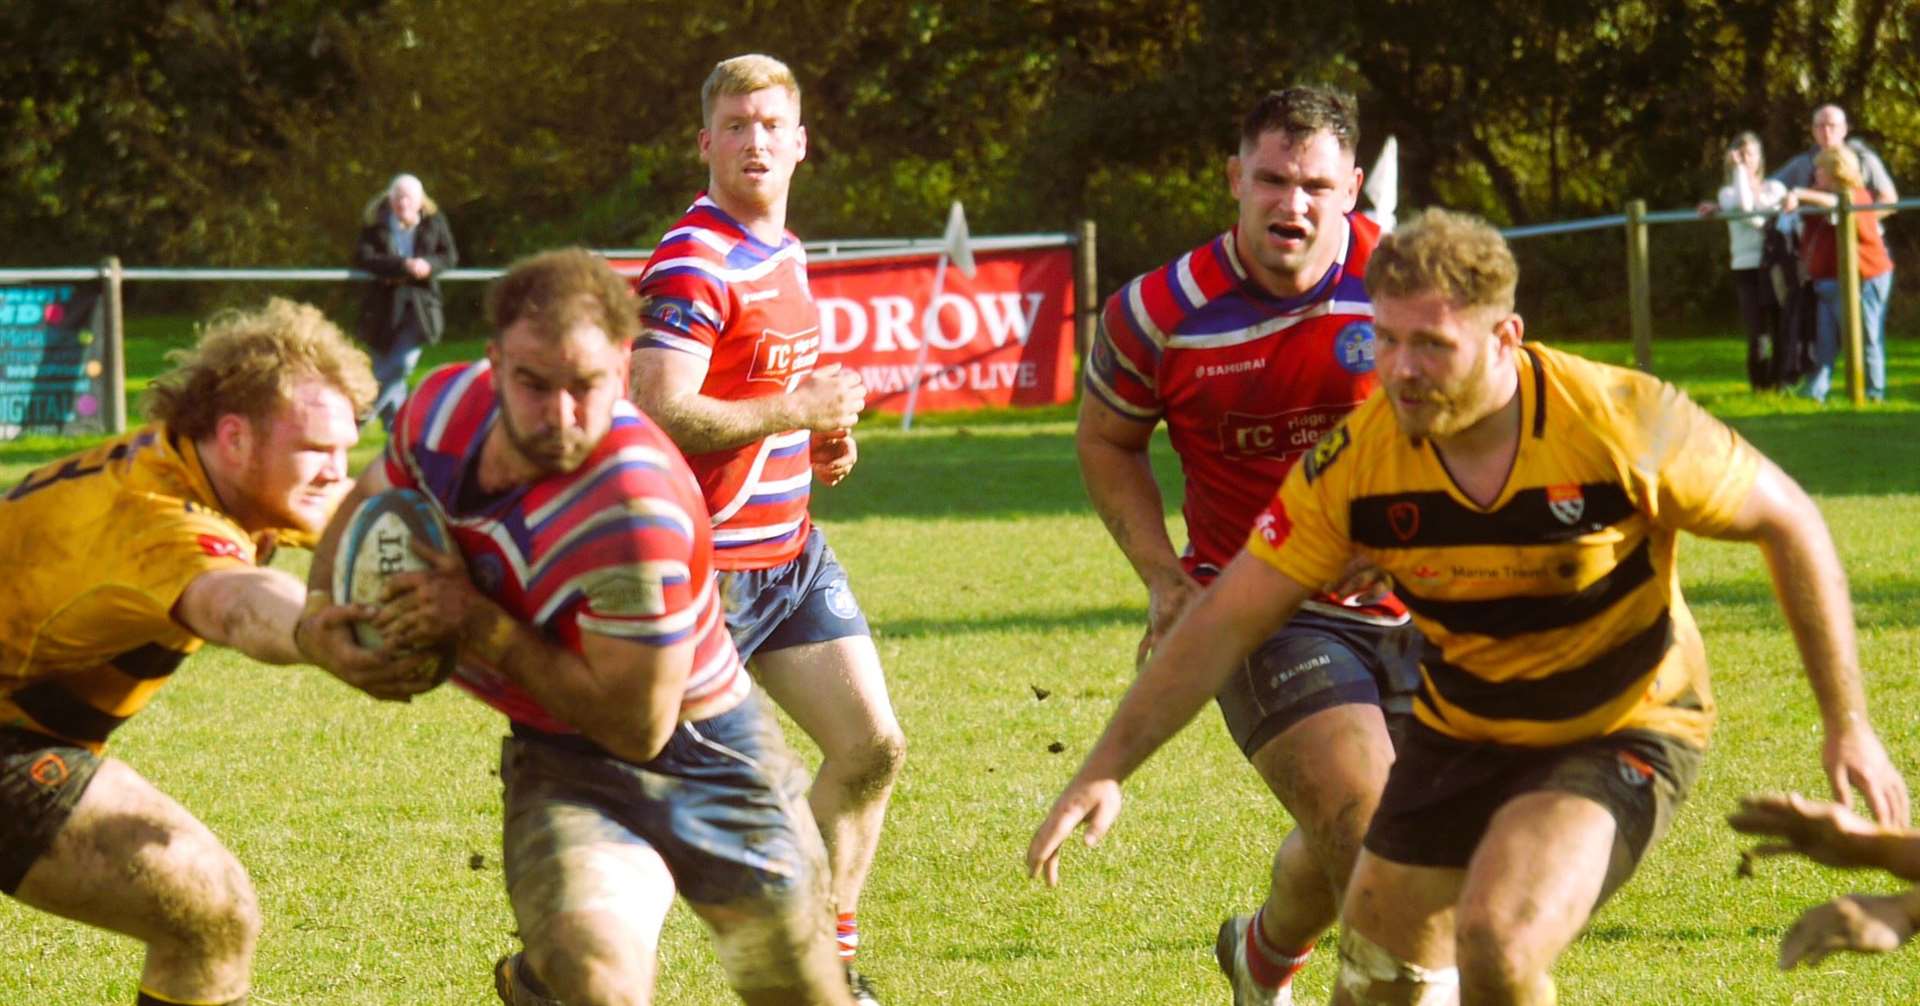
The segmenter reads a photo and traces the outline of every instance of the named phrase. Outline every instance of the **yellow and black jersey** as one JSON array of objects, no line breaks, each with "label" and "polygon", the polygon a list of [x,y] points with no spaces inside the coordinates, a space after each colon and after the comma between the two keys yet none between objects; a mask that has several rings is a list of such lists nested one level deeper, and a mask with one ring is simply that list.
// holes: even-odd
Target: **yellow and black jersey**
[{"label": "yellow and black jersey", "polygon": [[1477,506],[1455,485],[1435,447],[1401,434],[1386,398],[1375,394],[1293,471],[1252,534],[1247,548],[1284,574],[1309,587],[1335,580],[1356,552],[1390,572],[1425,641],[1417,717],[1452,738],[1546,747],[1632,728],[1654,729],[1704,748],[1714,713],[1701,637],[1680,595],[1675,562],[1678,530],[1711,535],[1728,528],[1751,491],[1762,459],[1746,442],[1672,386],[1646,375],[1533,345],[1518,352],[1521,440],[1507,483],[1490,507]]},{"label": "yellow and black jersey", "polygon": [[0,724],[41,731],[99,750],[112,730],[142,707],[200,641],[170,615],[176,601],[195,576],[213,570],[253,564],[256,543],[219,509],[193,445],[153,425],[37,469],[0,497]]}]

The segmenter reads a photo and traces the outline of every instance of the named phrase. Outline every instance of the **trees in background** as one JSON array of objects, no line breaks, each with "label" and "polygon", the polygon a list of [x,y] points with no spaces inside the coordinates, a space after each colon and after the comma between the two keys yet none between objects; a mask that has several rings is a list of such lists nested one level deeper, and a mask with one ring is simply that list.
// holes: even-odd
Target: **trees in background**
[{"label": "trees in background", "polygon": [[352,0],[95,0],[13,0],[0,18],[0,217],[7,264],[76,264],[112,252],[136,264],[322,264],[342,261],[361,208],[396,170],[417,172],[452,215],[470,261],[498,263],[542,245],[648,246],[705,180],[694,150],[700,79],[719,57],[755,49],[783,56],[802,77],[811,142],[792,225],[809,237],[932,234],[949,198],[964,198],[976,232],[1058,230],[1088,216],[1101,223],[1103,272],[1109,285],[1212,232],[1228,214],[1222,173],[1240,109],[1261,89],[1299,79],[1331,80],[1361,95],[1366,123],[1363,164],[1389,132],[1401,138],[1403,204],[1449,203],[1513,223],[1614,211],[1631,194],[1658,206],[1686,205],[1715,185],[1724,137],[1746,127],[1762,133],[1776,162],[1804,145],[1811,108],[1839,100],[1900,175],[1919,187],[1920,12],[1910,0],[1498,0],[1357,0],[1319,10],[1218,0],[1035,0],[1031,2],[748,0],[729,6],[609,0]]}]

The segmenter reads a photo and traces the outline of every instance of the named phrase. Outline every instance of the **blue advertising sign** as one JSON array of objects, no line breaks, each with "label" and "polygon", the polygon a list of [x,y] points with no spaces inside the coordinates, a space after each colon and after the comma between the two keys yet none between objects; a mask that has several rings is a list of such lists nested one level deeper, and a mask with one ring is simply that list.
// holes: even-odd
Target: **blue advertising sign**
[{"label": "blue advertising sign", "polygon": [[102,313],[103,299],[100,283],[57,283],[51,284],[0,285],[0,439],[11,439],[26,434],[82,435],[108,432]]}]

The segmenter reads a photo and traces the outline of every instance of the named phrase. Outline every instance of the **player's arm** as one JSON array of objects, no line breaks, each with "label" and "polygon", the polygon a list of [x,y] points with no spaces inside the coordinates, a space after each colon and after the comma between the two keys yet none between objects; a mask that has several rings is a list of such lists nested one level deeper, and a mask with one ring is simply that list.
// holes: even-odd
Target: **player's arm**
[{"label": "player's arm", "polygon": [[632,354],[632,396],[635,404],[659,424],[686,454],[700,454],[741,446],[773,434],[800,428],[824,434],[853,427],[865,402],[865,387],[858,373],[833,364],[814,369],[787,393],[737,400],[717,398],[700,392],[709,368],[707,359],[679,350],[641,346]]},{"label": "player's arm", "polygon": [[1310,593],[1309,589],[1281,573],[1259,557],[1243,550],[1198,598],[1154,652],[1115,711],[1099,741],[1056,802],[1031,841],[1026,860],[1030,875],[1041,877],[1051,886],[1058,883],[1060,849],[1075,828],[1085,823],[1085,844],[1097,845],[1120,812],[1120,784],[1190,720],[1217,693],[1245,656],[1289,618]]},{"label": "player's arm", "polygon": [[686,680],[692,667],[697,639],[689,638],[665,645],[634,642],[583,630],[579,652],[557,645],[474,588],[457,557],[420,550],[433,566],[432,571],[394,575],[390,582],[386,604],[374,625],[397,646],[428,649],[449,638],[458,639],[461,656],[474,658],[506,676],[538,701],[542,707],[618,757],[638,763],[649,761],[663,748],[676,727]]},{"label": "player's arm", "polygon": [[1858,662],[1853,616],[1846,577],[1821,512],[1805,491],[1770,460],[1762,458],[1752,487],[1724,535],[1756,542],[1765,556],[1775,591],[1792,633],[1822,715],[1825,737],[1823,759],[1837,802],[1849,805],[1853,788],[1857,785],[1877,821],[1903,827],[1909,823],[1908,790],[1869,722]]},{"label": "player's arm", "polygon": [[1149,624],[1139,652],[1143,659],[1199,592],[1199,585],[1184,571],[1167,531],[1162,494],[1150,468],[1149,445],[1156,423],[1134,420],[1109,406],[1096,394],[1084,394],[1078,416],[1075,440],[1081,474],[1090,499],[1111,536],[1149,592]]},{"label": "player's arm", "polygon": [[307,597],[304,587],[293,575],[272,568],[236,567],[202,572],[185,587],[174,607],[174,617],[191,632],[209,642],[235,649],[256,660],[273,664],[296,664],[307,660],[295,644],[294,633]]},{"label": "player's arm", "polygon": [[1894,950],[1909,940],[1920,925],[1920,889],[1911,889],[1903,893],[1885,895],[1851,894],[1811,909],[1802,916],[1782,940],[1778,965],[1785,971],[1803,963],[1812,966],[1837,950],[1867,953],[1880,953]]}]

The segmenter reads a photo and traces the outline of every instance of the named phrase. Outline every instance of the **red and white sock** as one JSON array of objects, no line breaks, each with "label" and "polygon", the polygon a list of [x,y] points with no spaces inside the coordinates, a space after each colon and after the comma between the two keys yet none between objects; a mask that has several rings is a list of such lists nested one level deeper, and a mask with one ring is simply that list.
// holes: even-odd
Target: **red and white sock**
[{"label": "red and white sock", "polygon": [[1246,931],[1248,971],[1255,981],[1265,987],[1278,988],[1287,984],[1307,963],[1313,949],[1312,944],[1292,953],[1273,947],[1266,936],[1262,924],[1263,908],[1254,917]]},{"label": "red and white sock", "polygon": [[855,913],[838,913],[836,925],[836,941],[838,956],[843,964],[850,965],[855,957],[859,942],[857,918]]}]

